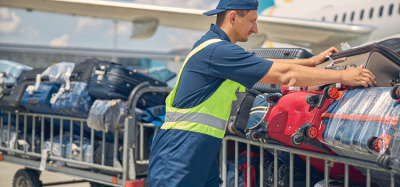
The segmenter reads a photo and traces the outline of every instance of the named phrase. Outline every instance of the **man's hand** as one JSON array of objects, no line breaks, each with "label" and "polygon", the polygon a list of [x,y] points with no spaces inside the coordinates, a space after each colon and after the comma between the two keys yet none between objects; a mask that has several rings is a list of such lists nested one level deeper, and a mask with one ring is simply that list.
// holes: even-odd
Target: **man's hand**
[{"label": "man's hand", "polygon": [[334,53],[338,52],[338,50],[334,47],[332,47],[327,50],[322,52],[318,55],[312,58],[311,61],[312,59],[310,66],[315,66],[325,61],[326,57],[326,56],[330,56]]},{"label": "man's hand", "polygon": [[364,69],[364,67],[362,64],[361,66],[356,68],[352,67],[349,68],[345,70],[341,71],[342,75],[342,84],[352,86],[359,86],[361,85],[365,87],[371,86],[371,87],[375,85],[376,84],[375,77],[368,69]]}]

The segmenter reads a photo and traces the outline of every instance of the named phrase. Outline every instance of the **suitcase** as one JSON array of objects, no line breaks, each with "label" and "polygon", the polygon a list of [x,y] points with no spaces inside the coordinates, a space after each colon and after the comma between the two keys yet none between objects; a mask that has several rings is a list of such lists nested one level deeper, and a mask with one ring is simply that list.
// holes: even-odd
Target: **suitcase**
[{"label": "suitcase", "polygon": [[[391,88],[379,87],[373,87],[375,88],[360,89],[345,91],[339,100],[335,101],[323,115],[322,129],[324,129],[321,141],[339,155],[368,161],[375,162],[380,154],[385,154],[392,135],[394,127],[397,123],[397,118],[400,113],[400,104],[391,98]],[[374,171],[371,180],[381,186],[390,186],[390,173],[379,171]],[[365,169],[355,167],[364,173],[366,173]],[[400,185],[400,179],[396,180],[397,185]]]},{"label": "suitcase", "polygon": [[88,127],[93,128],[98,131],[104,131],[105,133],[116,130],[124,126],[124,120],[127,115],[126,106],[126,102],[119,99],[117,100],[96,100],[90,110],[87,122]]},{"label": "suitcase", "polygon": [[26,88],[30,85],[34,85],[36,81],[36,76],[37,74],[41,74],[45,69],[46,68],[38,68],[36,69],[30,70],[25,72],[21,74],[20,78],[16,84],[4,84],[3,87],[3,95],[0,99],[0,110],[11,112],[15,112],[16,110],[20,112],[26,112],[29,110],[28,109],[24,107],[21,103],[22,96],[24,95]]},{"label": "suitcase", "polygon": [[65,84],[68,80],[69,82],[70,77],[75,66],[75,63],[69,62],[61,62],[46,68],[46,69],[41,75],[42,79],[44,79],[48,80],[48,82],[58,83],[61,84]]},{"label": "suitcase", "polygon": [[[90,108],[93,103],[93,98],[89,95],[88,90],[88,83],[84,82],[71,82],[70,90],[64,92],[58,96],[59,92],[51,98],[50,103],[55,112],[65,115],[68,115],[78,117],[87,117],[89,113]],[[60,90],[65,88],[65,85],[62,85]]]},{"label": "suitcase", "polygon": [[313,57],[314,55],[306,50],[301,48],[252,48],[247,51],[250,53],[261,58],[276,59],[304,59]]},{"label": "suitcase", "polygon": [[[256,56],[261,58],[276,59],[304,59],[313,57],[314,55],[306,50],[301,48],[252,48],[248,50],[248,52]],[[254,89],[263,93],[282,93],[282,87],[279,85],[270,84],[256,83],[253,87],[252,89]]]},{"label": "suitcase", "polygon": [[236,92],[236,100],[232,102],[231,110],[228,122],[226,133],[228,135],[236,135],[245,138],[246,136],[244,132],[250,115],[250,111],[252,107],[254,101],[257,96],[261,94],[261,93],[255,90],[249,90],[247,88],[245,92],[240,92],[238,89]]},{"label": "suitcase", "polygon": [[[325,91],[289,91],[277,100],[272,98],[268,101],[275,104],[270,105],[267,113],[264,119],[265,122],[260,125],[258,129],[254,128],[249,131],[245,130],[254,141],[259,141],[263,143],[268,143],[277,141],[287,146],[296,147],[308,150],[336,155],[336,153],[331,150],[320,142],[319,140],[322,134],[320,126],[322,120],[321,116],[335,100],[327,97]],[[365,184],[366,179],[361,172],[350,166],[349,169],[350,173],[349,178],[350,183]],[[330,168],[330,176],[338,180],[344,180],[339,176],[344,176],[344,164],[335,163],[333,167]],[[310,165],[323,174],[324,171],[324,161],[316,158],[311,158]],[[301,159],[305,160],[306,156],[298,155]]]},{"label": "suitcase", "polygon": [[[108,65],[96,64],[95,68],[95,72],[92,76],[90,81],[89,90],[89,94],[90,94],[97,99],[121,99],[125,101],[128,99],[130,93],[135,86],[145,81],[149,82],[152,86],[156,86],[167,87],[166,83],[158,80],[143,73],[138,72],[138,71],[119,64],[111,63]],[[159,105],[165,104],[165,99],[167,96],[167,94],[155,93],[146,93],[141,96],[138,102],[138,108],[147,108]]]},{"label": "suitcase", "polygon": [[400,55],[400,38],[393,38],[389,39],[376,43],[376,45],[378,45],[386,47]]},{"label": "suitcase", "polygon": [[342,70],[352,66],[357,67],[363,64],[365,68],[370,70],[375,76],[376,82],[376,87],[391,87],[393,83],[391,82],[398,82],[395,80],[399,79],[400,67],[400,55],[389,49],[385,47],[374,44],[364,46],[347,50],[342,52],[334,53],[331,57],[332,60],[327,59],[326,61],[316,66],[316,68],[327,69]]},{"label": "suitcase", "polygon": [[88,59],[83,62],[75,65],[69,79],[70,82],[68,87],[67,83],[62,85],[58,93],[53,96],[51,100],[52,107],[56,112],[61,113],[67,115],[79,117],[87,117],[89,113],[90,108],[94,100],[88,92],[90,79],[94,68],[97,63],[101,63],[101,61],[94,59]]},{"label": "suitcase", "polygon": [[95,68],[96,64],[102,63],[106,65],[110,64],[111,63],[107,61],[103,61],[96,59],[86,59],[85,61],[80,63],[76,64],[72,72],[70,77],[70,81],[87,82],[89,83],[92,76],[92,74]]},{"label": "suitcase", "polygon": [[56,83],[42,83],[36,91],[34,91],[32,95],[27,91],[26,90],[21,100],[22,105],[30,110],[30,111],[39,113],[54,114],[59,114],[53,110],[50,103],[50,98],[51,100],[52,95],[57,93],[60,87],[60,84]]},{"label": "suitcase", "polygon": [[172,72],[168,69],[159,69],[161,70],[156,70],[152,71],[149,73],[148,74],[148,75],[157,79],[161,81],[166,82],[170,80],[175,77],[176,77],[176,73]]},{"label": "suitcase", "polygon": [[0,84],[5,84],[16,83],[21,75],[23,73],[29,70],[32,70],[32,68],[28,66],[24,65],[14,62],[6,60],[0,60]]}]

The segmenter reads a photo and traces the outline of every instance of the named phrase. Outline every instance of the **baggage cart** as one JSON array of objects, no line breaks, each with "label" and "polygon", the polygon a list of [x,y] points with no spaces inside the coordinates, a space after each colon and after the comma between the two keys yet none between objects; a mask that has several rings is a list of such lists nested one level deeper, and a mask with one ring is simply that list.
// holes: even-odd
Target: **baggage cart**
[{"label": "baggage cart", "polygon": [[[322,179],[326,185],[330,179],[329,176],[329,170],[330,164],[341,163],[345,165],[344,177],[344,182],[343,186],[348,187],[353,185],[349,183],[349,166],[355,166],[367,169],[366,170],[366,186],[369,187],[373,186],[371,179],[371,171],[381,171],[390,173],[390,187],[395,187],[395,174],[393,171],[384,169],[378,166],[375,162],[371,162],[350,158],[343,157],[296,148],[277,144],[265,144],[248,140],[240,137],[228,135],[224,138],[220,152],[219,166],[221,179],[223,180],[222,187],[226,187],[228,174],[227,168],[228,158],[228,151],[234,151],[234,155],[235,163],[238,163],[239,153],[239,143],[245,144],[247,152],[246,162],[251,163],[250,158],[251,148],[256,148],[255,150],[260,156],[260,164],[258,173],[259,175],[259,186],[262,187],[269,186],[265,184],[265,171],[264,166],[265,150],[268,149],[273,154],[273,182],[270,186],[278,187],[283,186],[293,187],[302,186],[311,187],[311,172],[312,168],[310,165],[310,159],[313,158],[324,160],[324,166],[325,170]],[[306,166],[304,171],[300,171],[305,173],[305,179],[304,184],[298,184],[294,179],[295,171],[294,167],[295,163],[294,159],[296,154],[306,156]],[[287,152],[290,156],[289,163],[287,163],[288,169],[284,171],[279,171],[278,163],[278,152]],[[239,175],[239,166],[235,164],[234,173],[234,186],[238,187]],[[245,175],[247,175],[246,180],[247,185],[251,183],[251,167],[246,167]],[[234,142],[234,146],[233,150],[228,145],[229,140],[230,141]],[[254,186],[252,184],[246,186]]]},{"label": "baggage cart", "polygon": [[[128,116],[125,117],[123,129],[114,132],[114,139],[109,144],[114,144],[112,154],[106,149],[106,141],[104,131],[99,147],[101,147],[100,162],[95,162],[95,133],[93,128],[90,129],[90,133],[84,137],[84,126],[88,119],[58,115],[51,115],[35,113],[11,112],[5,112],[6,116],[1,116],[0,121],[0,161],[4,161],[23,165],[27,168],[17,172],[14,179],[14,186],[22,186],[28,183],[41,186],[41,182],[39,180],[40,172],[39,168],[49,171],[65,174],[82,178],[84,182],[90,182],[92,186],[129,186],[142,187],[147,174],[148,162],[144,148],[146,143],[144,131],[145,127],[158,128],[150,123],[143,123],[139,122],[135,113],[135,109],[139,99],[144,93],[152,93],[154,96],[156,93],[167,94],[172,90],[167,87],[156,87],[152,86],[147,82],[143,82],[135,87],[130,94],[127,103]],[[71,143],[77,140],[77,147],[73,152],[71,144],[68,152],[64,156],[62,146],[60,155],[55,155],[53,149],[57,141],[61,147],[66,139]],[[11,126],[11,122],[15,123],[15,127],[18,141],[14,145],[10,146]],[[74,133],[64,134],[63,129],[64,124],[70,126],[70,132],[74,132],[73,128],[79,128],[80,132],[78,139]],[[88,149],[89,161],[84,156],[84,138],[89,139]],[[55,134],[59,134],[53,121],[60,120],[60,126],[59,139],[56,140]],[[49,137],[49,141],[50,151],[43,151],[45,141],[45,137]],[[43,185],[51,185],[81,182],[81,181],[71,181]],[[107,155],[112,155],[111,164],[107,164]],[[33,143],[30,145],[25,142],[38,142],[38,144]],[[65,165],[58,165],[54,163],[65,163]],[[3,134],[5,128],[7,133]],[[3,142],[4,137],[7,141]]]}]

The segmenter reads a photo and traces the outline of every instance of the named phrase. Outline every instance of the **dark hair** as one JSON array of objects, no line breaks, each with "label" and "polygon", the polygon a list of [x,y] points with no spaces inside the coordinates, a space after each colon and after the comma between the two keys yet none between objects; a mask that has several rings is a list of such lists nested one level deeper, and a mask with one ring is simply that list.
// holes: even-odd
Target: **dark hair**
[{"label": "dark hair", "polygon": [[[244,17],[250,10],[228,10],[217,14],[216,25],[220,27],[224,21],[227,13],[231,11],[235,11],[240,17]],[[256,1],[257,4],[256,5],[258,8],[259,3],[260,2]]]}]

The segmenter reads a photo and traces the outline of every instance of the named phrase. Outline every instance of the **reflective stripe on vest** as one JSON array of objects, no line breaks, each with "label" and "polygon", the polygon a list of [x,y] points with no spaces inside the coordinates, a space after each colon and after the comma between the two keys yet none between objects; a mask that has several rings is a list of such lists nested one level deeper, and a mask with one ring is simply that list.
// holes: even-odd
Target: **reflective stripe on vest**
[{"label": "reflective stripe on vest", "polygon": [[161,127],[161,129],[177,129],[191,131],[205,134],[222,139],[224,136],[232,102],[235,98],[235,90],[241,85],[231,80],[225,80],[211,96],[200,104],[192,108],[185,108],[183,109],[172,107],[173,102],[175,98],[176,91],[179,85],[182,72],[186,64],[191,57],[209,45],[223,40],[219,39],[212,39],[204,42],[190,52],[183,65],[180,71],[175,87],[167,98],[166,101],[166,122]]}]

